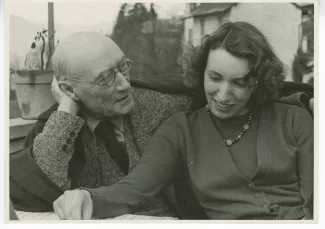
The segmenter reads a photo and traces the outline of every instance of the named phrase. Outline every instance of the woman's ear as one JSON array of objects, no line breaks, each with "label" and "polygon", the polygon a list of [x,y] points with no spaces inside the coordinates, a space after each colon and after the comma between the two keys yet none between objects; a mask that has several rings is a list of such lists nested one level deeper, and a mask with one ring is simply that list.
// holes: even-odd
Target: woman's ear
[{"label": "woman's ear", "polygon": [[59,81],[58,84],[59,86],[62,91],[63,92],[72,99],[76,101],[79,101],[80,99],[75,93],[73,88],[71,84],[70,84],[66,81]]}]

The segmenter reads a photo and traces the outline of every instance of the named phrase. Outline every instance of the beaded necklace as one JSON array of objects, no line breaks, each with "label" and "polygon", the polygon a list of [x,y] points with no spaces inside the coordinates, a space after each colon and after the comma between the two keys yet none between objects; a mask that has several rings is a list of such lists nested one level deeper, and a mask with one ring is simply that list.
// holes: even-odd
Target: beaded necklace
[{"label": "beaded necklace", "polygon": [[[230,146],[237,142],[243,137],[245,133],[249,130],[253,115],[253,112],[250,112],[248,118],[244,124],[242,129],[240,133],[236,138],[232,139],[223,139],[224,143],[228,146]],[[211,116],[211,112],[209,108],[207,106],[206,109],[207,113]]]}]

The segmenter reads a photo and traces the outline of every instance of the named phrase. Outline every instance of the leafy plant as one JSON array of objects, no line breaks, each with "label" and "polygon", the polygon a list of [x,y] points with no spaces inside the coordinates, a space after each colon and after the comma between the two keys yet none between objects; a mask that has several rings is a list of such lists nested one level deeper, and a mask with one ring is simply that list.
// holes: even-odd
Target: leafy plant
[{"label": "leafy plant", "polygon": [[[29,62],[32,61],[27,59],[34,59],[31,65],[34,67],[38,68],[41,70],[48,70],[50,67],[51,59],[53,52],[53,47],[51,46],[51,42],[50,42],[54,37],[55,31],[54,34],[50,37],[49,38],[47,43],[46,40],[47,36],[48,38],[48,30],[44,29],[40,30],[42,31],[37,32],[33,42],[31,44],[31,49],[35,50],[36,54],[37,56],[39,51],[40,53],[39,55],[40,59],[40,63],[38,63],[39,61],[38,57],[34,55],[34,56],[27,54],[25,60],[25,67],[27,70],[27,64],[28,60]],[[41,41],[41,46],[39,50],[37,47],[37,43]],[[46,62],[45,64],[45,60],[44,55],[46,55]],[[48,50],[45,49],[48,48]]]}]

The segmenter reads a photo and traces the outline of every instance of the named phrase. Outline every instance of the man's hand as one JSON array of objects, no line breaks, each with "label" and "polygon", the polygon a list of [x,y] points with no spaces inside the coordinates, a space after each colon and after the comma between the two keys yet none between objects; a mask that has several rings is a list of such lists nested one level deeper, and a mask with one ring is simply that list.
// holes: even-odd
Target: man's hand
[{"label": "man's hand", "polygon": [[54,75],[53,80],[51,86],[51,90],[54,97],[59,104],[59,106],[58,110],[63,111],[76,115],[78,114],[80,107],[80,106],[77,101],[76,101],[69,97],[66,93],[61,90],[55,77]]},{"label": "man's hand", "polygon": [[90,220],[92,216],[93,208],[93,203],[89,192],[85,190],[67,190],[69,191],[65,191],[63,195],[62,195],[53,203],[53,207],[55,212],[61,220]]}]

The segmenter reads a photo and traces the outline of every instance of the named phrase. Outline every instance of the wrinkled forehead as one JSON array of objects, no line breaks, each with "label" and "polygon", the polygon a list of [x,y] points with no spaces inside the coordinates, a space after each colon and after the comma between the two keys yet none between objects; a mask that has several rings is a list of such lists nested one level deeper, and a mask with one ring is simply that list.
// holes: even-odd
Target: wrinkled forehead
[{"label": "wrinkled forehead", "polygon": [[68,37],[62,44],[59,44],[56,51],[57,55],[61,56],[64,60],[70,71],[75,78],[86,77],[90,80],[96,76],[96,74],[105,69],[110,68],[114,66],[122,59],[124,55],[120,48],[109,38],[100,34],[94,33],[82,33],[75,36]]}]

